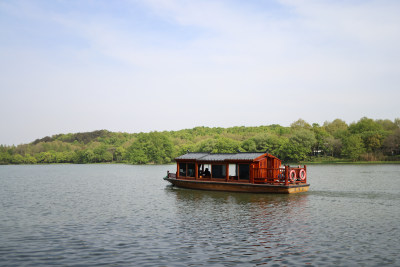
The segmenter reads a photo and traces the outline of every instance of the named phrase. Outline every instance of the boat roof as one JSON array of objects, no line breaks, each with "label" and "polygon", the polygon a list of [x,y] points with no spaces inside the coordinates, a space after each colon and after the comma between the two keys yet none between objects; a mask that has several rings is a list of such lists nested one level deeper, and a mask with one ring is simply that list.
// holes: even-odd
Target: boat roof
[{"label": "boat roof", "polygon": [[260,157],[264,155],[267,157],[270,157],[277,158],[267,153],[261,152],[249,152],[227,153],[218,153],[196,152],[189,152],[176,158],[174,159],[177,160],[183,160],[206,161],[210,162],[217,161],[253,161]]}]

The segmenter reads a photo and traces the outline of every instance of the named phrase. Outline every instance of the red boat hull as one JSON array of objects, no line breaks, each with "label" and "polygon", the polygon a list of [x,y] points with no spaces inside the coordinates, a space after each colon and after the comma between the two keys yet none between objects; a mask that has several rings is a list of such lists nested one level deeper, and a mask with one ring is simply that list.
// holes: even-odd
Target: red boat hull
[{"label": "red boat hull", "polygon": [[236,192],[259,193],[279,193],[284,194],[305,192],[308,191],[310,185],[303,183],[287,185],[258,184],[231,182],[206,181],[194,180],[168,178],[166,177],[163,179],[178,187],[184,188],[201,190],[222,191]]}]

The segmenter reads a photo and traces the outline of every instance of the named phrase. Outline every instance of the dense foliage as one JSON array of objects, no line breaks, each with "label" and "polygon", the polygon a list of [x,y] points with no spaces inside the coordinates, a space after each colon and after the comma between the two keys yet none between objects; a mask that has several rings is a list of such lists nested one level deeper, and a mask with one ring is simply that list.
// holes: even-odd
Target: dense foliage
[{"label": "dense foliage", "polygon": [[116,133],[103,130],[85,133],[67,134],[60,134],[36,140],[32,143],[15,146],[0,146],[0,164],[70,163],[86,163],[119,162],[137,164],[162,164],[172,162],[174,158],[189,151],[223,153],[241,151],[266,151],[288,162],[328,160],[369,161],[400,160],[400,119],[391,120],[375,120],[365,117],[349,125],[339,118],[331,122],[326,122],[321,126],[315,123],[311,125],[301,118],[287,127],[276,125],[253,127],[243,127],[219,128],[199,127],[177,131],[171,131],[129,134],[125,133]]}]

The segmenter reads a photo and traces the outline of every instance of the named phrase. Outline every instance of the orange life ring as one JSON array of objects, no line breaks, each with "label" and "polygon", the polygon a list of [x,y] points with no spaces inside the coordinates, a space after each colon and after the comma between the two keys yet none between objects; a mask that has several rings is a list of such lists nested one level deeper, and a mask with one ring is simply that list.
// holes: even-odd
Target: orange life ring
[{"label": "orange life ring", "polygon": [[301,169],[299,173],[300,180],[303,181],[306,179],[306,173],[304,169]]},{"label": "orange life ring", "polygon": [[294,182],[296,179],[297,179],[295,170],[291,170],[289,173],[289,177],[290,181]]}]

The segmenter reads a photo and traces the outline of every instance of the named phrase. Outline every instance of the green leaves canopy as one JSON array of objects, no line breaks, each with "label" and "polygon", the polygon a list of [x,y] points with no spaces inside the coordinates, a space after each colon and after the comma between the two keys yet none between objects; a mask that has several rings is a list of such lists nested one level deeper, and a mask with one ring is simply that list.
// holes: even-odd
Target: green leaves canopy
[{"label": "green leaves canopy", "polygon": [[17,146],[6,146],[0,145],[0,164],[73,163],[86,163],[119,162],[135,164],[163,164],[172,162],[175,157],[184,154],[188,150],[195,152],[232,153],[239,151],[258,152],[268,152],[285,161],[303,161],[322,156],[340,158],[346,160],[366,160],[379,159],[400,160],[400,119],[391,120],[374,120],[365,117],[348,125],[342,120],[336,119],[331,122],[326,122],[321,126],[315,123],[310,124],[301,119],[295,121],[289,128],[274,124],[269,126],[219,128],[199,127],[177,131],[171,131],[129,134],[125,133],[115,133],[103,130],[86,133],[68,134],[61,134],[36,140],[29,144],[24,144]]}]

